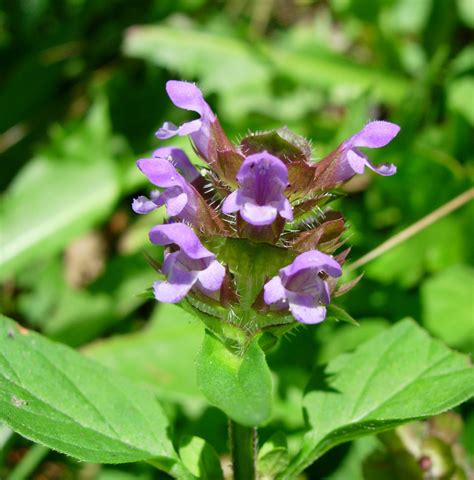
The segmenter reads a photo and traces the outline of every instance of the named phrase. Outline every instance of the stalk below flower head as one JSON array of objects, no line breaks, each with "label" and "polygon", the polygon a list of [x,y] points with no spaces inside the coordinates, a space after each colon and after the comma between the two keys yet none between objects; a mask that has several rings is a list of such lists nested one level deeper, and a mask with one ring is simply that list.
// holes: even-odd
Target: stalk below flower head
[{"label": "stalk below flower head", "polygon": [[342,215],[329,209],[327,205],[335,189],[367,167],[384,176],[393,175],[397,169],[392,165],[373,165],[358,148],[379,148],[390,142],[400,130],[397,125],[384,121],[370,122],[360,131],[341,144],[336,150],[318,162],[312,161],[310,145],[307,141],[286,129],[248,135],[236,146],[227,138],[214,114],[196,85],[187,82],[169,81],[166,87],[169,97],[177,107],[196,112],[200,117],[178,126],[167,121],[157,132],[157,138],[166,139],[176,135],[189,137],[197,153],[208,166],[198,172],[182,150],[172,147],[159,148],[151,158],[138,160],[138,167],[158,189],[148,197],[141,196],[134,200],[133,207],[137,213],[147,213],[164,204],[173,222],[154,227],[149,234],[152,243],[167,247],[161,271],[167,280],[155,282],[154,294],[159,301],[172,303],[185,302],[203,318],[215,318],[206,325],[212,329],[221,322],[244,330],[246,336],[265,331],[279,332],[282,326],[297,322],[311,324],[323,321],[333,293],[348,291],[349,286],[337,285],[348,249],[337,255],[336,251],[344,242],[345,223]]}]

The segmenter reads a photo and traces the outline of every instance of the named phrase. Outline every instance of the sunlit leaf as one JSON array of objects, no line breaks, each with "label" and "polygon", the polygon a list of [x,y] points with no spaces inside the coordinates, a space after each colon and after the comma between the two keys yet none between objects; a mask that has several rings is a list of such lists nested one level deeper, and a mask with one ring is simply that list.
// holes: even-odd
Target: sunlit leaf
[{"label": "sunlit leaf", "polygon": [[109,368],[122,374],[136,381],[144,383],[155,392],[161,398],[184,404],[192,408],[200,408],[206,403],[197,386],[194,367],[194,359],[202,340],[203,327],[200,323],[178,307],[170,304],[163,304],[158,307],[150,325],[141,331],[125,335],[116,335],[106,339],[98,341],[86,349],[87,355]]},{"label": "sunlit leaf", "polygon": [[91,112],[85,123],[74,132],[65,137],[60,137],[43,156],[39,156],[29,163],[19,175],[2,200],[0,211],[0,223],[2,227],[2,234],[0,238],[0,266],[2,278],[16,273],[31,261],[55,253],[65,246],[70,240],[107,217],[117,198],[119,191],[119,180],[111,157],[110,132],[107,126],[107,110],[104,102],[99,102]]},{"label": "sunlit leaf", "polygon": [[310,430],[306,435],[300,452],[280,478],[292,478],[333,446],[358,437],[390,429],[409,421],[434,415],[454,407],[474,395],[474,371],[467,357],[451,351],[442,344],[431,338],[411,320],[404,320],[360,346],[354,353],[342,355],[330,362],[324,370],[317,368],[305,394],[304,403]]},{"label": "sunlit leaf", "polygon": [[421,288],[421,295],[423,310],[423,324],[432,334],[437,336],[450,346],[474,351],[474,272],[472,268],[462,265],[457,265],[442,271],[425,281]]},{"label": "sunlit leaf", "polygon": [[169,436],[169,424],[158,402],[148,391],[89,360],[69,348],[51,341],[18,325],[2,315],[0,322],[0,419],[14,430],[27,438],[84,461],[104,463],[121,463],[152,459],[168,471],[180,467]]},{"label": "sunlit leaf", "polygon": [[231,418],[237,422],[247,426],[257,425],[267,420],[271,412],[272,396],[272,381],[270,371],[267,365],[264,354],[259,345],[257,337],[249,344],[245,352],[231,351],[207,331],[196,363],[198,384],[201,390],[210,402],[222,410]]}]

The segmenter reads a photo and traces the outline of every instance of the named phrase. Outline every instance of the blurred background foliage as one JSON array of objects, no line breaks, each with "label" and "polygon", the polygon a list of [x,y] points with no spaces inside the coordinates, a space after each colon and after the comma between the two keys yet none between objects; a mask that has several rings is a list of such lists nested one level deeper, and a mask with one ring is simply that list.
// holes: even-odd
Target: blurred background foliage
[{"label": "blurred background foliage", "polygon": [[[174,306],[155,304],[139,296],[155,279],[142,251],[156,253],[148,244],[147,229],[160,222],[162,213],[139,218],[130,212],[131,198],[148,187],[133,163],[159,146],[153,134],[165,119],[177,122],[189,116],[173,107],[164,92],[165,81],[171,78],[198,81],[231,139],[236,141],[249,130],[265,130],[283,125],[313,140],[314,158],[319,159],[371,119],[382,118],[401,124],[401,133],[389,147],[371,153],[375,160],[396,163],[398,175],[386,179],[367,174],[347,185],[349,195],[337,201],[350,227],[353,260],[470,187],[473,173],[474,81],[474,46],[469,40],[474,21],[473,0],[135,0],[5,0],[0,3],[0,84],[1,226],[0,297],[2,312],[54,339],[82,349],[88,355],[148,386],[165,402],[177,433],[203,436],[225,454],[226,419],[216,409],[207,407],[195,384],[193,362],[202,338],[202,326]],[[304,427],[300,398],[313,366],[351,349],[404,316],[411,316],[453,348],[474,353],[473,206],[471,202],[365,266],[364,280],[341,301],[361,327],[328,322],[317,327],[299,329],[268,357],[277,383],[273,421],[260,432],[263,441],[278,428],[289,435],[290,448],[296,449]],[[27,442],[0,426],[0,477],[25,478],[158,479],[148,467],[135,465],[116,467],[80,464],[44,449],[31,450]],[[306,478],[375,478],[388,442],[373,439],[339,447],[308,470]],[[474,435],[474,406],[472,402],[461,407],[461,440],[471,454]],[[177,143],[191,154],[190,144],[180,138]]]}]

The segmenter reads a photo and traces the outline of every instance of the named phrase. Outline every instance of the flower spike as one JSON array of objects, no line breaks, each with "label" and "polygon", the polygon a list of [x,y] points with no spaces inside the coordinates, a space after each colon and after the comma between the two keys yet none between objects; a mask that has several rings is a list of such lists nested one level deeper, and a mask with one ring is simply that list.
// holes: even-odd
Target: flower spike
[{"label": "flower spike", "polygon": [[284,127],[276,130],[250,133],[236,145],[227,137],[218,119],[195,84],[183,81],[169,81],[166,85],[167,94],[177,107],[197,113],[197,117],[178,126],[167,121],[157,132],[157,138],[167,139],[176,135],[190,137],[194,151],[205,164],[205,168],[197,169],[181,149],[167,146],[154,150],[153,157],[139,160],[136,164],[156,188],[148,197],[141,195],[134,199],[132,209],[142,215],[164,205],[172,222],[154,227],[150,233],[150,242],[166,247],[163,264],[153,263],[166,279],[153,284],[155,296],[159,301],[175,303],[185,300],[183,307],[196,313],[211,331],[223,341],[240,342],[262,332],[282,334],[298,323],[316,324],[326,319],[326,307],[332,298],[341,295],[354,286],[358,279],[343,285],[338,284],[342,267],[350,249],[339,251],[350,237],[345,235],[346,223],[342,214],[329,208],[329,203],[340,196],[334,189],[369,168],[384,176],[393,175],[396,171],[395,165],[374,165],[359,149],[384,147],[397,135],[400,129],[397,125],[384,121],[372,121],[320,161],[314,161],[311,142]]}]

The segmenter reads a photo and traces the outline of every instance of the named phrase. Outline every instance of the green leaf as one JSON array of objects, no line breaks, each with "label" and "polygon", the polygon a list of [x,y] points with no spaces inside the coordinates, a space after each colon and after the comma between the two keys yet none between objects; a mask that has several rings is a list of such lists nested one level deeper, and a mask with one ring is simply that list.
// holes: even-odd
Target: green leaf
[{"label": "green leaf", "polygon": [[147,60],[164,67],[178,71],[185,78],[200,77],[202,89],[208,92],[229,90],[246,87],[250,85],[258,85],[269,79],[268,65],[257,56],[252,46],[238,39],[223,35],[186,28],[176,28],[164,26],[136,26],[129,30],[126,36],[123,48],[126,55]]},{"label": "green leaf", "polygon": [[318,350],[318,361],[321,363],[326,363],[342,353],[346,353],[356,349],[359,345],[388,328],[390,324],[387,320],[375,318],[361,319],[358,327],[356,328],[352,325],[348,325],[342,324],[337,326],[337,328],[319,329],[322,330],[316,334],[321,344]]},{"label": "green leaf", "polygon": [[450,109],[457,112],[464,117],[471,126],[474,126],[474,105],[468,100],[474,98],[474,78],[471,76],[465,76],[451,82],[448,87],[448,105]]},{"label": "green leaf", "polygon": [[474,328],[473,305],[474,277],[474,269],[464,265],[457,265],[442,271],[425,281],[421,288],[421,296],[423,311],[423,324],[431,333],[446,342],[449,346],[468,349],[474,351]]},{"label": "green leaf", "polygon": [[474,9],[472,4],[470,0],[457,0],[457,5],[459,16],[464,23],[469,27],[474,28]]},{"label": "green leaf", "polygon": [[179,451],[180,457],[183,463],[191,473],[201,480],[223,480],[223,474],[219,458],[213,447],[202,438],[189,436],[184,436],[180,441]]},{"label": "green leaf", "polygon": [[258,457],[258,467],[259,477],[272,479],[279,473],[285,469],[288,465],[290,460],[285,435],[281,432],[277,432],[264,443],[259,452]]},{"label": "green leaf", "polygon": [[116,375],[65,346],[51,341],[19,326],[2,315],[0,319],[0,420],[25,437],[83,461],[99,463],[119,463],[151,460],[167,471],[180,467],[169,436],[169,425],[161,407],[150,392]]},{"label": "green leaf", "polygon": [[117,335],[107,339],[98,341],[87,348],[86,354],[103,365],[136,381],[142,382],[154,390],[159,397],[166,400],[180,403],[195,410],[200,408],[206,403],[197,386],[193,364],[196,353],[199,349],[202,339],[202,325],[192,317],[177,306],[170,304],[160,304],[149,326],[139,332],[125,335]]},{"label": "green leaf", "polygon": [[417,324],[410,320],[404,320],[362,345],[352,354],[341,355],[329,363],[324,372],[317,369],[304,397],[304,405],[311,430],[306,435],[300,452],[280,478],[292,478],[328,450],[338,444],[364,435],[377,433],[415,419],[431,416],[454,407],[474,395],[474,371],[466,356],[453,352],[439,342],[430,338]]},{"label": "green leaf", "polygon": [[56,132],[52,145],[45,154],[34,159],[22,170],[2,200],[0,208],[0,223],[2,227],[2,234],[0,238],[0,262],[1,278],[14,274],[34,259],[53,254],[60,250],[74,237],[86,231],[109,214],[117,198],[120,188],[116,170],[112,160],[110,131],[108,125],[106,104],[102,100],[94,106],[85,122],[71,132]]},{"label": "green leaf", "polygon": [[211,403],[223,411],[236,422],[246,426],[253,426],[262,423],[270,416],[272,400],[272,379],[264,354],[259,345],[257,336],[253,339],[244,352],[232,352],[217,339],[206,331],[202,348],[197,359],[197,377],[199,388]]},{"label": "green leaf", "polygon": [[288,48],[284,46],[269,48],[266,52],[278,71],[300,84],[326,89],[332,89],[336,88],[340,91],[344,90],[356,96],[369,89],[377,99],[393,104],[402,100],[408,91],[408,82],[404,77],[375,67],[356,63],[344,56],[332,52],[325,48],[311,49]]},{"label": "green leaf", "polygon": [[367,277],[377,280],[385,284],[397,283],[404,288],[412,287],[418,283],[426,271],[435,272],[455,263],[461,263],[467,255],[468,248],[462,226],[455,218],[446,217],[431,225],[411,238],[388,251],[367,265],[366,270]]}]

